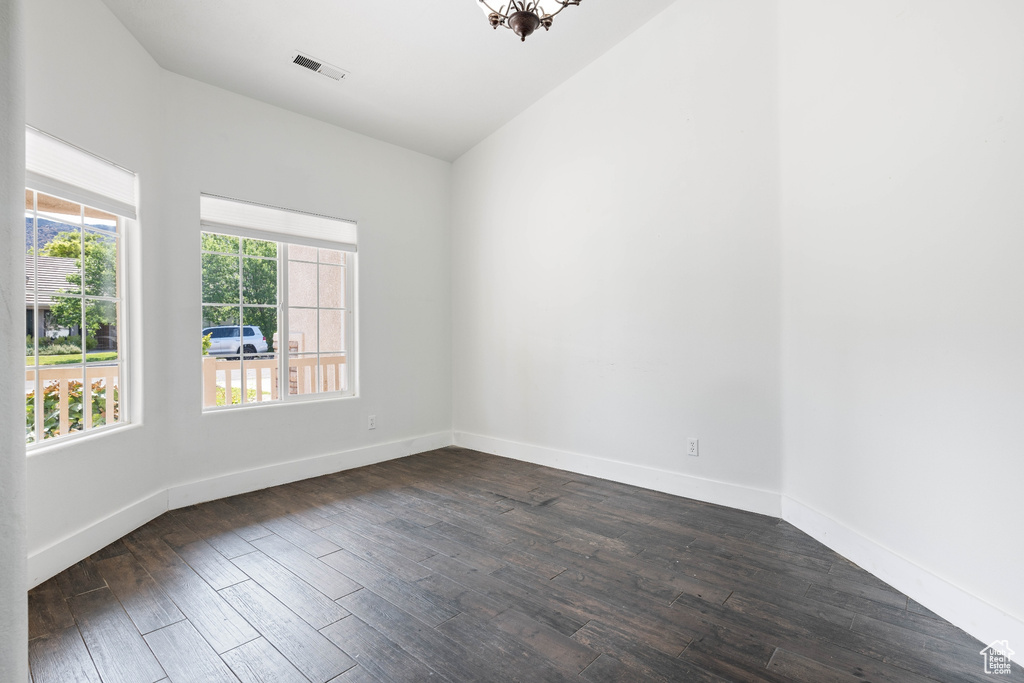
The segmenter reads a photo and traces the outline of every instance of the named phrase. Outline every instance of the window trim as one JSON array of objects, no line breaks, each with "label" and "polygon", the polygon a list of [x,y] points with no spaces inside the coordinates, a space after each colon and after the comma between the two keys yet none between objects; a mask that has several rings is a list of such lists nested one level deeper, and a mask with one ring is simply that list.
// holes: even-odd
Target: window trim
[{"label": "window trim", "polygon": [[[119,420],[115,423],[96,426],[47,439],[39,439],[39,408],[35,407],[36,423],[35,440],[25,445],[27,455],[34,455],[52,447],[69,444],[87,438],[134,426],[132,419],[132,404],[135,397],[131,374],[132,358],[131,345],[131,290],[126,264],[131,239],[129,235],[137,229],[137,218],[132,218],[110,211],[108,206],[96,206],[89,203],[51,192],[46,183],[40,188],[32,178],[26,178],[25,189],[34,192],[33,221],[33,249],[38,247],[38,193],[73,202],[81,206],[81,235],[83,246],[86,230],[84,223],[84,209],[88,207],[117,215],[117,236],[116,281],[118,285],[118,297],[91,297],[85,293],[84,258],[80,269],[82,276],[81,292],[76,297],[83,301],[91,298],[97,300],[117,300],[119,304],[118,329],[118,402]],[[33,326],[39,326],[39,289],[38,264],[33,279]],[[42,388],[40,372],[38,333],[34,345],[34,369],[36,373],[34,393],[38,397]],[[68,364],[72,366],[81,365],[83,372],[83,392],[88,385],[86,374],[89,365],[86,359],[86,330],[82,329],[83,358],[80,364]]]}]

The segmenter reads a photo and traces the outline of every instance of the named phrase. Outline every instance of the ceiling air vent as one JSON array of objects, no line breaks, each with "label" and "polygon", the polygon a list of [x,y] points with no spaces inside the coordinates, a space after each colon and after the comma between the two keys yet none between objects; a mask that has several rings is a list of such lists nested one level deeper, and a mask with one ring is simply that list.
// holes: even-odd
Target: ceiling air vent
[{"label": "ceiling air vent", "polygon": [[324,63],[299,52],[295,52],[292,56],[293,63],[337,81],[341,81],[347,79],[350,74],[345,70],[335,66]]}]

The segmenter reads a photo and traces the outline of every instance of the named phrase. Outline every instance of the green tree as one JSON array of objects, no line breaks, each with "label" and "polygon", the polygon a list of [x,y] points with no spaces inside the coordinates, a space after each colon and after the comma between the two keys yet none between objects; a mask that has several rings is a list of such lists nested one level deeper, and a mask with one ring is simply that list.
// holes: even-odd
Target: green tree
[{"label": "green tree", "polygon": [[[117,261],[117,246],[115,237],[88,232],[82,237],[76,230],[58,233],[41,251],[42,255],[54,257],[74,258],[79,271],[66,276],[69,287],[54,295],[50,318],[57,327],[71,327],[82,325],[82,303],[80,298],[60,294],[84,294],[88,296],[113,297],[117,295],[116,271]],[[85,307],[85,329],[90,334],[95,334],[102,325],[116,324],[116,305],[112,302],[87,300]]]}]

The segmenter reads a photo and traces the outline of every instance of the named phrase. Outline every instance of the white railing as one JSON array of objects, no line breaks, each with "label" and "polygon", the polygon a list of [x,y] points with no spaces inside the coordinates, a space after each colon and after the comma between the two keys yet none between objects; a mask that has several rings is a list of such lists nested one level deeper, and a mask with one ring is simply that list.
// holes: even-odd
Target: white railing
[{"label": "white railing", "polygon": [[[120,367],[116,365],[87,365],[79,366],[41,366],[26,369],[26,398],[32,397],[34,424],[34,442],[44,441],[44,434],[51,438],[94,428],[94,402],[104,400],[103,412],[105,424],[114,424],[120,411],[119,400]],[[203,357],[204,407],[232,404],[233,389],[240,389],[240,403],[279,400],[278,359],[248,359],[241,361],[210,357]],[[288,360],[288,394],[295,395],[346,390],[346,355],[340,354],[308,357],[293,357]],[[73,417],[71,399],[80,383],[81,417]],[[52,400],[47,411],[47,389],[51,397],[56,396],[55,411]],[[101,381],[102,399],[92,388]],[[218,388],[225,393],[219,400]]]},{"label": "white railing", "polygon": [[[35,419],[35,442],[42,442],[45,430],[45,422],[49,416],[46,410],[46,390],[52,386],[57,386],[57,429],[50,437],[68,434],[72,432],[71,406],[72,384],[83,382],[83,366],[41,366],[26,370],[26,385],[32,393]],[[81,423],[78,428],[87,430],[93,427],[93,410],[94,394],[92,387],[98,381],[103,380],[106,424],[114,424],[113,414],[118,411],[114,394],[118,391],[120,367],[116,365],[85,365],[84,382],[81,387],[82,412]],[[35,379],[38,372],[38,385]]]},{"label": "white railing", "polygon": [[[280,396],[279,363],[277,358],[265,359],[230,360],[207,356],[203,360],[203,383],[204,407],[233,404],[232,390],[239,389],[239,402],[248,403],[278,400]],[[288,359],[288,394],[299,395],[342,390],[346,389],[345,355],[322,355],[318,357],[294,357]],[[218,389],[224,392],[223,398],[218,397]]]}]

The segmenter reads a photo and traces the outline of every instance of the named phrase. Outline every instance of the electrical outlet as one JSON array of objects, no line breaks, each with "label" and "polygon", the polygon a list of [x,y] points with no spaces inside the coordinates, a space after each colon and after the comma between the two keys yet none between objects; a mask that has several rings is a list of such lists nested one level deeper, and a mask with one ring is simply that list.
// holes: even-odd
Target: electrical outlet
[{"label": "electrical outlet", "polygon": [[690,438],[688,441],[688,447],[687,454],[690,456],[699,456],[699,440],[695,438]]},{"label": "electrical outlet", "polygon": [[376,429],[376,415],[368,415],[368,430],[372,430]]}]

